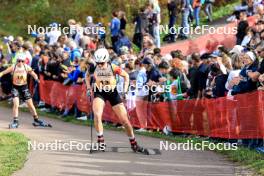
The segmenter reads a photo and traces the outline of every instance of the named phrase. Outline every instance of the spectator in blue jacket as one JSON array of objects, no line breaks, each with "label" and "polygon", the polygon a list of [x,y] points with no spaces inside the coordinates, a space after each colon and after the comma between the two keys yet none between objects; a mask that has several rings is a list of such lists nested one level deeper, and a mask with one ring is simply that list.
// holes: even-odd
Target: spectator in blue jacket
[{"label": "spectator in blue jacket", "polygon": [[243,60],[244,66],[240,73],[240,76],[235,78],[234,79],[235,85],[232,90],[231,94],[234,95],[249,92],[257,89],[257,82],[255,82],[249,77],[249,73],[252,72],[256,72],[258,69],[258,61],[256,56],[253,52],[249,51],[244,54],[241,55],[241,56]]},{"label": "spectator in blue jacket", "polygon": [[119,19],[118,18],[118,12],[113,12],[112,15],[113,18],[110,25],[111,33],[111,39],[112,45],[114,49],[115,52],[117,52],[117,48],[115,47],[115,43],[118,41],[120,29],[120,25],[121,23]]}]

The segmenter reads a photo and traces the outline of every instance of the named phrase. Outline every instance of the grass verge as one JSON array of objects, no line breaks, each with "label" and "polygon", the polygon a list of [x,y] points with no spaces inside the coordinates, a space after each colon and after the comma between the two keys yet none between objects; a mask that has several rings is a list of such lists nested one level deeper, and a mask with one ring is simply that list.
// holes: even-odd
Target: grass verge
[{"label": "grass verge", "polygon": [[[236,150],[213,150],[216,152],[222,154],[228,158],[229,160],[239,164],[251,170],[257,175],[257,174],[264,175],[264,154],[261,154],[253,150],[243,147],[238,147],[238,149]],[[219,143],[215,141],[211,141],[210,139],[197,136],[182,137],[177,135],[171,135],[167,136],[160,132],[142,132],[140,133],[136,132],[137,135],[141,135],[151,137],[158,138],[160,139],[178,143],[185,143],[191,140],[193,141],[193,144],[199,143],[200,144],[206,141],[206,142],[210,142]],[[70,123],[78,125],[89,126],[91,122],[90,120],[86,121],[81,121],[72,116],[69,116],[65,118],[60,118],[58,114],[52,113],[42,112],[38,110],[37,110],[39,115],[42,116],[60,120],[66,122],[66,123]],[[117,131],[121,131],[122,129],[117,128],[114,126],[110,124],[104,124],[104,128],[107,129]],[[11,106],[6,103],[1,102],[0,106],[10,107]],[[20,109],[24,112],[29,112],[27,108],[22,108]],[[209,147],[204,149],[209,150]]]},{"label": "grass verge", "polygon": [[26,160],[26,157],[28,152],[27,143],[28,139],[23,135],[19,133],[9,132],[0,132],[0,176],[8,176],[12,174],[14,172],[22,168]]}]

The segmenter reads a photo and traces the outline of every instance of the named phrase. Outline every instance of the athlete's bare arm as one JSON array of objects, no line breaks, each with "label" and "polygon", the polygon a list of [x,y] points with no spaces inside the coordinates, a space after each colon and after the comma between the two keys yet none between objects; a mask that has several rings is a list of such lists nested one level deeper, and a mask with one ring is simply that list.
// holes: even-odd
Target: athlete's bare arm
[{"label": "athlete's bare arm", "polygon": [[129,76],[127,72],[123,70],[122,70],[120,74],[120,77],[121,75],[124,79],[124,92],[128,92],[129,86]]},{"label": "athlete's bare arm", "polygon": [[5,70],[1,72],[0,73],[0,78],[4,75],[5,75],[12,72],[14,67],[12,66],[11,66]]},{"label": "athlete's bare arm", "polygon": [[90,84],[91,78],[91,74],[87,71],[85,78],[85,82],[87,90],[90,90],[91,88]]},{"label": "athlete's bare arm", "polygon": [[34,79],[34,80],[39,81],[37,74],[32,70],[28,72]]}]

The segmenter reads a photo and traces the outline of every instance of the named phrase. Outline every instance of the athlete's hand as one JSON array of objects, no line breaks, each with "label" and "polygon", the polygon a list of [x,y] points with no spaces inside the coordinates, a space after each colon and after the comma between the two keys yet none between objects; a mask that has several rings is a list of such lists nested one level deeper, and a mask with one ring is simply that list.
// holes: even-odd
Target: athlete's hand
[{"label": "athlete's hand", "polygon": [[123,92],[121,94],[121,99],[126,100],[127,100],[127,93]]},{"label": "athlete's hand", "polygon": [[35,80],[39,85],[40,81],[39,79],[38,79]]},{"label": "athlete's hand", "polygon": [[87,89],[86,93],[87,97],[90,97],[91,95],[91,90],[89,89]]},{"label": "athlete's hand", "polygon": [[3,73],[0,73],[0,79],[3,75]]}]

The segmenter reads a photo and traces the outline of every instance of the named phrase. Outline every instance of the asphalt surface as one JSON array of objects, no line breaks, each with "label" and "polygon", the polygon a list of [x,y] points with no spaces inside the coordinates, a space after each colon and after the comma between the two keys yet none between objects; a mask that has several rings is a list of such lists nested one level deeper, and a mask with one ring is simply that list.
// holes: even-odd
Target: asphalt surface
[{"label": "asphalt surface", "polygon": [[[29,113],[20,113],[20,128],[12,131],[20,132],[26,135],[31,141],[32,147],[34,143],[39,144],[39,150],[31,150],[24,166],[21,170],[15,173],[14,176],[73,176],[120,175],[143,176],[175,176],[179,175],[194,176],[217,175],[221,176],[242,175],[250,175],[249,172],[229,161],[221,155],[210,151],[162,151],[162,155],[149,155],[135,154],[130,150],[128,140],[125,133],[113,131],[105,130],[104,135],[108,147],[128,147],[122,149],[118,152],[106,152],[90,154],[89,151],[84,150],[80,151],[75,150],[69,151],[56,150],[56,151],[47,150],[43,151],[43,145],[40,143],[49,143],[57,141],[61,143],[71,141],[75,144],[74,140],[83,143],[90,143],[90,128],[88,127],[75,125],[57,120],[41,117],[53,124],[54,128],[36,128],[31,125],[32,119]],[[8,125],[11,120],[11,109],[0,107],[0,131],[8,131]],[[151,148],[160,148],[160,139],[141,136],[136,136],[140,145]]]}]

